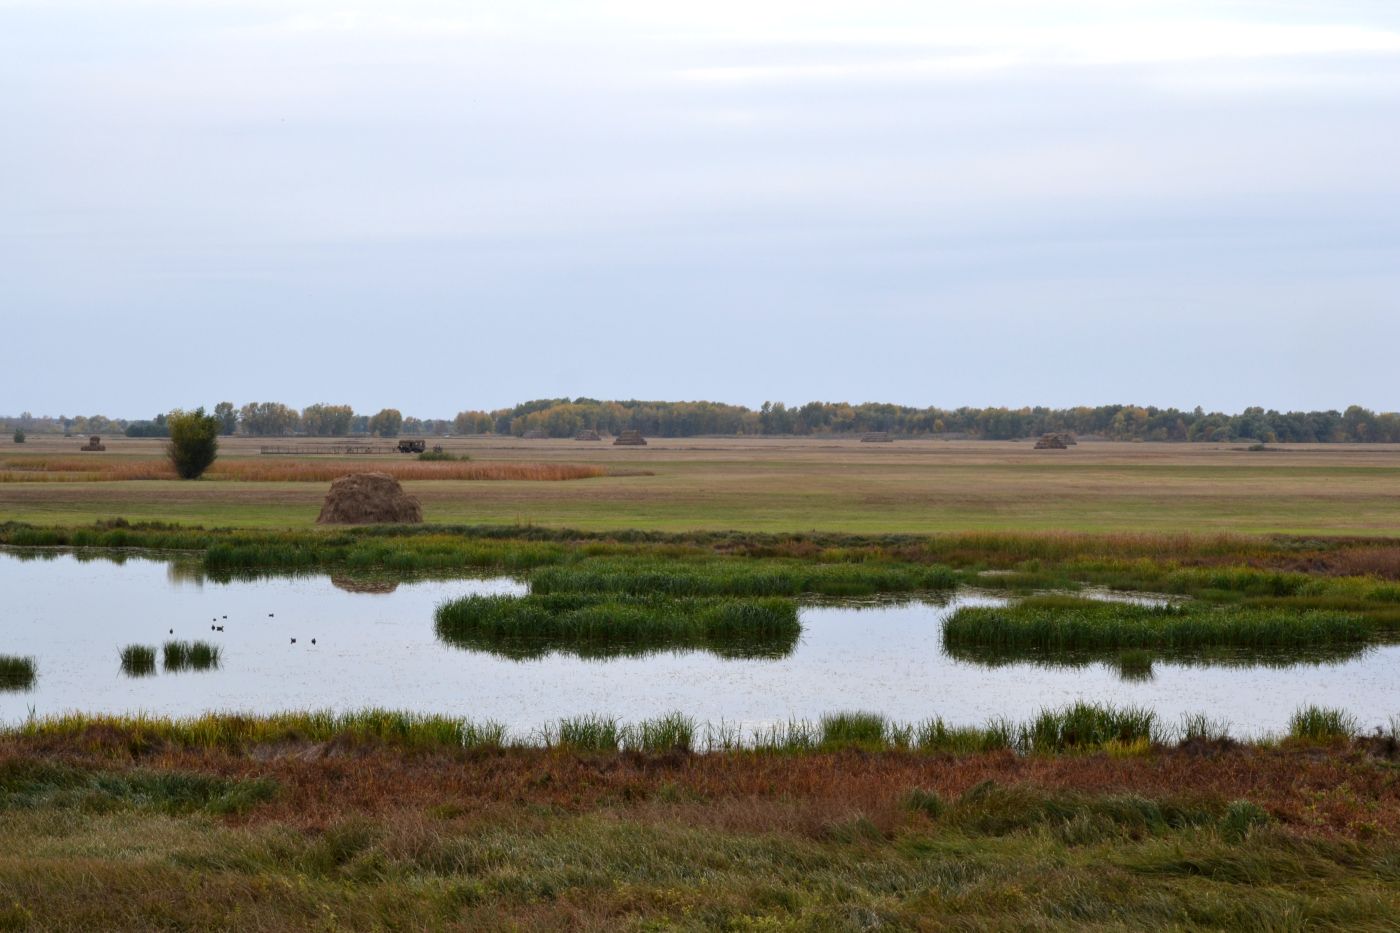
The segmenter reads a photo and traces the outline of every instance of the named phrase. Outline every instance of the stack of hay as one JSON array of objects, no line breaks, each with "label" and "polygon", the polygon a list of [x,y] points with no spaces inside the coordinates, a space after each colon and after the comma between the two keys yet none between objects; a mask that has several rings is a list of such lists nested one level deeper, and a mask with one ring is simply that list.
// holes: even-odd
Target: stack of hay
[{"label": "stack of hay", "polygon": [[1074,446],[1078,444],[1077,439],[1073,433],[1062,432],[1057,435],[1062,442],[1067,446]]},{"label": "stack of hay", "polygon": [[582,430],[575,437],[575,441],[599,441],[601,439],[597,431],[593,430]]},{"label": "stack of hay", "polygon": [[95,435],[90,436],[89,443],[80,447],[80,451],[105,451],[105,446],[101,441],[101,436]]},{"label": "stack of hay", "polygon": [[1038,450],[1045,449],[1067,449],[1067,445],[1059,434],[1050,433],[1045,434],[1035,443],[1034,448]]},{"label": "stack of hay", "polygon": [[644,446],[648,443],[637,430],[623,430],[614,441],[614,445],[625,446]]},{"label": "stack of hay", "polygon": [[879,432],[869,432],[862,435],[861,440],[862,443],[884,443],[893,442],[893,438],[886,432],[881,431]]},{"label": "stack of hay", "polygon": [[387,524],[420,523],[423,519],[419,501],[403,491],[397,479],[386,473],[371,472],[347,475],[334,480],[316,523],[337,524]]}]

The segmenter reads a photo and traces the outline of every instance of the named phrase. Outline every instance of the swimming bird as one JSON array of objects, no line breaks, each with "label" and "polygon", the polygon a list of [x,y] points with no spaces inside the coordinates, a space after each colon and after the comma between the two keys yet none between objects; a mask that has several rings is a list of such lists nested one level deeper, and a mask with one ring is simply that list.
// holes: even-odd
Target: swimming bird
[{"label": "swimming bird", "polygon": [[170,629],[169,630],[169,634],[173,635],[173,628],[172,628]]},{"label": "swimming bird", "polygon": [[296,638],[294,637],[290,639],[290,644],[295,644],[296,642]]},{"label": "swimming bird", "polygon": [[215,629],[219,632],[223,632],[224,630],[224,626],[220,625]]},{"label": "swimming bird", "polygon": [[316,638],[312,638],[311,640],[311,644],[314,645],[317,643]]},{"label": "swimming bird", "polygon": [[274,613],[269,613],[268,616],[270,618],[274,617]]}]

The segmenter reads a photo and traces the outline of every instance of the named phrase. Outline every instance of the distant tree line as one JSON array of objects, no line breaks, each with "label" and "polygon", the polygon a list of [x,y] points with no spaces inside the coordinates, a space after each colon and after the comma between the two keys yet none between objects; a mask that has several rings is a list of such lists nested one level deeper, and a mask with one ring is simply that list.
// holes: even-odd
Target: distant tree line
[{"label": "distant tree line", "polygon": [[[1267,442],[1400,442],[1400,413],[1378,413],[1356,405],[1341,411],[1281,412],[1254,406],[1236,414],[1121,404],[1070,408],[920,408],[883,403],[811,402],[792,408],[781,402],[765,402],[757,409],[715,402],[609,401],[581,397],[533,400],[503,410],[464,410],[451,419],[421,419],[387,408],[372,414],[358,414],[348,405],[318,403],[299,410],[277,402],[219,403],[210,411],[222,435],[279,436],[366,436],[495,434],[521,436],[538,432],[551,437],[570,437],[585,429],[613,435],[629,428],[655,438],[712,435],[836,435],[883,431],[897,435],[1016,439],[1057,431],[1115,440],[1210,442],[1249,440]],[[170,433],[167,414],[133,422],[100,415],[37,417],[27,412],[17,417],[0,417],[0,429],[35,434],[124,434],[135,437],[167,437]]]}]

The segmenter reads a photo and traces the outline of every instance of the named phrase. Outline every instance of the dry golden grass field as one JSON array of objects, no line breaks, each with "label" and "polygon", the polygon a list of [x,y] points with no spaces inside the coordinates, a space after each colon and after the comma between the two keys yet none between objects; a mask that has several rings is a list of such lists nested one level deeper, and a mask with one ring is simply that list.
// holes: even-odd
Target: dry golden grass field
[{"label": "dry golden grass field", "polygon": [[608,442],[455,437],[441,442],[449,453],[470,455],[470,462],[421,462],[411,455],[260,455],[263,443],[333,446],[344,441],[225,438],[219,460],[205,478],[191,483],[166,478],[159,440],[111,438],[102,453],[79,453],[80,438],[31,437],[27,444],[0,446],[0,519],[50,524],[84,524],[111,517],[236,527],[293,527],[313,524],[331,476],[358,470],[391,470],[421,499],[428,522],[518,524],[595,529],[929,532],[973,529],[1273,533],[1389,535],[1400,533],[1400,447],[1389,445],[1299,445],[1252,452],[1241,444],[1172,444],[1085,442],[1068,450],[1035,451],[1031,442],[915,441],[863,445],[858,439],[734,438],[653,439],[643,448],[614,447]]}]

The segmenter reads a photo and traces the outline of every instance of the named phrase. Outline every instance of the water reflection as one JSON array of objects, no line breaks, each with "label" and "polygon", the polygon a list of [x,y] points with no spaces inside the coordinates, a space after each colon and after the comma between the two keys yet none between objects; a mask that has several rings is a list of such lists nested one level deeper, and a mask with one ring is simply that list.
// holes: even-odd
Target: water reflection
[{"label": "water reflection", "polygon": [[435,628],[439,641],[451,647],[517,661],[536,660],[555,654],[593,660],[648,657],[663,654],[679,654],[689,652],[704,652],[719,658],[738,660],[779,660],[792,654],[800,641],[800,631],[744,636],[704,635],[689,639],[651,639],[645,642],[596,636],[588,638],[566,637],[551,638],[478,636],[454,632],[440,625]]},{"label": "water reflection", "polygon": [[[514,579],[391,579],[351,574],[220,576],[206,574],[190,556],[174,560],[133,552],[117,555],[42,550],[0,551],[0,591],[6,595],[0,654],[34,658],[40,675],[25,692],[0,692],[0,722],[71,711],[186,716],[212,710],[259,712],[377,707],[495,719],[526,732],[559,717],[594,712],[635,720],[680,710],[702,721],[734,723],[745,729],[847,709],[870,709],[907,722],[938,716],[953,724],[980,724],[992,718],[1031,719],[1040,708],[1080,700],[1147,706],[1169,720],[1202,710],[1231,719],[1238,735],[1285,728],[1291,711],[1306,704],[1340,707],[1373,724],[1394,713],[1400,646],[1355,646],[1325,651],[1100,652],[1050,656],[970,648],[944,649],[941,620],[961,605],[993,605],[1004,600],[991,592],[803,604],[799,630],[777,637],[680,643],[444,640],[434,629],[435,607],[471,594],[524,596],[525,586]],[[166,640],[203,640],[220,650],[221,664],[200,673],[168,676],[143,664],[117,665],[123,646],[146,646],[158,656]]]}]

